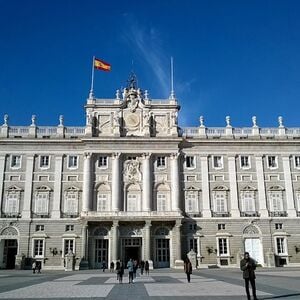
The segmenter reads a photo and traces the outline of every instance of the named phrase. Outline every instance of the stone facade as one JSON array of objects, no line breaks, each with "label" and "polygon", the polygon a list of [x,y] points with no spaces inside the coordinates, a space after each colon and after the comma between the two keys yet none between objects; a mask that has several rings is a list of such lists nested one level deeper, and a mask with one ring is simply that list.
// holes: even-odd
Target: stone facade
[{"label": "stone facade", "polygon": [[247,250],[263,266],[300,265],[299,221],[300,213],[300,128],[285,128],[281,116],[277,128],[259,128],[254,116],[252,128],[233,128],[227,116],[225,128],[207,128],[201,116],[199,128],[179,128],[177,120],[180,107],[173,94],[167,100],[151,100],[147,92],[137,88],[134,79],[122,92],[117,91],[115,99],[96,99],[91,94],[86,103],[86,127],[65,127],[61,115],[58,127],[44,127],[36,125],[36,117],[32,116],[32,125],[25,127],[11,126],[6,115],[0,130],[0,268],[28,268],[33,258],[41,262],[44,269],[61,269],[65,267],[65,256],[75,254],[75,268],[100,268],[104,260],[107,264],[120,259],[126,261],[129,257],[151,261],[154,267],[182,267],[182,261],[192,249],[196,252],[197,267],[207,267],[211,265],[236,266],[243,251]]}]

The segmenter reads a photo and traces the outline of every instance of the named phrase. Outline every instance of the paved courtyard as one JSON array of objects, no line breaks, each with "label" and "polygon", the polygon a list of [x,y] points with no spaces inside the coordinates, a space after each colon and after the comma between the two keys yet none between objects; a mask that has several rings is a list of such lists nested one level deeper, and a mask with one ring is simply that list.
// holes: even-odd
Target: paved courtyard
[{"label": "paved courtyard", "polygon": [[[65,272],[57,271],[46,271],[41,274],[33,274],[29,271],[0,271],[0,299],[65,299],[69,298],[84,299],[114,299],[118,300],[129,299],[166,299],[170,300],[189,299],[206,299],[217,300],[221,299],[230,300],[246,299],[241,272],[237,269],[210,269],[194,271],[191,279],[191,283],[187,283],[185,275],[182,271],[168,270],[153,270],[149,276],[138,274],[134,284],[128,284],[128,280],[127,273],[125,273],[123,284],[119,284],[116,279],[116,274],[107,272],[104,273],[98,270],[90,271]],[[257,294],[259,299],[290,299],[288,300],[300,299],[300,269],[287,269],[262,269],[257,272]]]}]

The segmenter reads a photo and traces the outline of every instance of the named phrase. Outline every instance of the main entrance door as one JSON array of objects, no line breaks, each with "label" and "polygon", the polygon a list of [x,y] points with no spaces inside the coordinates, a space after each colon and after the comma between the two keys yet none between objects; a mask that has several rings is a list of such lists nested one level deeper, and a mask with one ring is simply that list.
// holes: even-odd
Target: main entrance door
[{"label": "main entrance door", "polygon": [[130,258],[131,258],[134,260],[140,261],[141,259],[141,253],[142,239],[140,238],[123,238],[122,241],[122,257],[123,261],[125,264],[125,266]]},{"label": "main entrance door", "polygon": [[262,241],[258,238],[246,238],[245,241],[245,251],[248,252],[249,252],[250,256],[260,264],[263,265],[264,263],[263,256],[263,252],[261,242]]},{"label": "main entrance door", "polygon": [[97,268],[101,268],[103,260],[104,262],[105,260],[106,266],[108,263],[108,240],[106,239],[96,239],[95,242],[95,267]]},{"label": "main entrance door", "polygon": [[15,267],[15,257],[17,253],[18,249],[18,244],[16,239],[6,239],[4,243],[3,256],[3,260],[7,269],[14,269]]},{"label": "main entrance door", "polygon": [[158,268],[165,268],[170,267],[170,254],[169,243],[169,239],[165,239],[161,238],[163,239],[156,239],[156,264]]}]

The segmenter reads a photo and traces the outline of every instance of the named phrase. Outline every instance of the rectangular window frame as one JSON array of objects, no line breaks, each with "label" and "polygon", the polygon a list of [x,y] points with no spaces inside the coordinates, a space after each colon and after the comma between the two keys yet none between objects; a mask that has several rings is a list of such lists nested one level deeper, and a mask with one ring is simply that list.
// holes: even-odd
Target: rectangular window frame
[{"label": "rectangular window frame", "polygon": [[109,159],[107,155],[100,155],[98,158],[98,168],[103,169],[107,169],[108,167],[108,159]]},{"label": "rectangular window frame", "polygon": [[[287,242],[287,238],[284,236],[276,236],[274,239],[275,247],[276,251],[276,255],[281,256],[287,256],[288,254]],[[278,241],[280,240],[281,242]]]},{"label": "rectangular window frame", "polygon": [[[49,155],[40,155],[39,158],[39,168],[42,169],[49,169],[50,167],[51,160],[51,156]],[[43,161],[46,160],[47,156],[48,158],[48,164],[46,165],[45,166]]]},{"label": "rectangular window frame", "polygon": [[[246,169],[251,169],[251,157],[248,155],[240,155],[240,168],[245,170]],[[243,165],[243,158],[247,158],[248,160],[248,165]]]},{"label": "rectangular window frame", "polygon": [[[281,191],[269,191],[268,196],[269,196],[269,200],[270,210],[272,212],[280,212],[284,211],[283,198],[283,192]],[[275,199],[277,198],[273,197],[276,195],[280,195],[280,201],[281,202],[276,203],[276,206],[274,205],[275,203]],[[281,207],[277,208],[276,209],[277,204],[279,203],[280,204],[279,206]]]},{"label": "rectangular window frame", "polygon": [[[19,214],[20,210],[20,193],[18,192],[8,192],[6,196],[5,204],[5,208],[4,213],[8,214],[15,215]],[[15,207],[15,211],[11,210],[10,212],[10,209],[11,207]],[[9,203],[13,201],[16,203],[13,206],[11,203]],[[10,198],[13,194],[14,198]]]},{"label": "rectangular window frame", "polygon": [[[228,237],[218,237],[217,240],[217,256],[222,257],[228,257],[230,256],[229,239]],[[220,246],[220,241],[222,240],[223,241]],[[225,251],[226,248],[226,253]],[[220,247],[221,245],[221,249]]]},{"label": "rectangular window frame", "polygon": [[[39,192],[35,195],[35,199],[34,212],[36,215],[48,215],[49,213],[49,203],[50,197],[49,192]],[[44,205],[46,209],[45,211],[41,210],[42,211],[38,211],[38,202],[42,200],[38,199],[40,198],[38,197],[42,195],[47,197],[44,198],[45,203]]]},{"label": "rectangular window frame", "polygon": [[[33,238],[32,241],[32,257],[35,258],[44,258],[45,254],[45,238]],[[42,241],[42,250],[40,255],[40,250],[38,250],[38,255],[34,254],[36,253],[35,250],[36,250],[35,243],[38,241]],[[40,245],[37,246],[40,247]]]},{"label": "rectangular window frame", "polygon": [[41,224],[37,224],[35,227],[35,231],[37,232],[41,232],[45,231],[45,225]]},{"label": "rectangular window frame", "polygon": [[70,232],[74,231],[74,224],[69,224],[65,225],[65,232]]},{"label": "rectangular window frame", "polygon": [[[97,196],[97,212],[103,212],[108,211],[110,210],[109,201],[109,194],[107,193],[98,193]],[[103,206],[103,203],[105,203],[105,206]],[[104,208],[104,209],[101,208],[105,207]],[[105,198],[105,202],[104,200]]]},{"label": "rectangular window frame", "polygon": [[166,156],[157,156],[156,161],[156,165],[158,169],[165,169],[167,166],[167,161]]},{"label": "rectangular window frame", "polygon": [[189,170],[195,169],[196,167],[196,156],[192,155],[186,155],[185,158],[185,168]]},{"label": "rectangular window frame", "polygon": [[[257,212],[256,211],[255,195],[255,191],[241,191],[240,195],[241,199],[241,202],[242,212],[251,213]],[[252,203],[252,210],[248,209],[246,209],[247,207],[245,206],[249,206],[251,205],[246,205],[246,199],[251,199]],[[248,194],[252,193],[252,197],[244,197]]]},{"label": "rectangular window frame", "polygon": [[64,258],[68,253],[70,248],[68,246],[67,250],[68,249],[66,252],[66,245],[67,247],[66,243],[70,243],[71,240],[73,243],[73,247],[72,251],[75,256],[76,252],[76,239],[74,238],[63,238],[62,245],[62,257]]},{"label": "rectangular window frame", "polygon": [[[14,154],[13,153],[10,157],[10,168],[14,170],[21,169],[22,165],[22,155]],[[18,160],[18,164],[13,164],[15,158],[19,157],[17,158],[20,158]]]},{"label": "rectangular window frame", "polygon": [[294,168],[296,169],[300,169],[300,155],[294,155],[294,160],[293,158],[294,164]]},{"label": "rectangular window frame", "polygon": [[[268,168],[274,170],[272,169],[277,169],[278,167],[278,156],[274,155],[268,155],[267,158],[267,166]],[[271,165],[270,163],[270,159],[273,158],[274,158],[275,165]]]},{"label": "rectangular window frame", "polygon": [[79,156],[77,155],[68,155],[67,159],[68,169],[78,169],[79,161]]},{"label": "rectangular window frame", "polygon": [[[212,164],[214,169],[219,170],[223,169],[224,167],[224,160],[223,156],[219,155],[213,155],[212,158]],[[220,158],[220,166],[218,165],[216,165],[217,159],[218,158]]]},{"label": "rectangular window frame", "polygon": [[189,213],[195,213],[199,212],[198,203],[198,198],[196,193],[187,192],[185,195],[185,211]]}]

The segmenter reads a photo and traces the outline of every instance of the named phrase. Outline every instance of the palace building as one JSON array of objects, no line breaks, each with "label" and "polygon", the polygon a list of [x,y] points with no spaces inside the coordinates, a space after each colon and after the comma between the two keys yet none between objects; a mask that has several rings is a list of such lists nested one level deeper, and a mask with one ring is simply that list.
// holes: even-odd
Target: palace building
[{"label": "palace building", "polygon": [[168,99],[151,99],[147,91],[138,88],[134,75],[124,90],[118,91],[113,99],[97,99],[91,92],[86,103],[86,125],[82,127],[65,127],[62,115],[59,119],[59,125],[55,127],[38,126],[34,115],[30,126],[11,126],[6,114],[0,133],[0,268],[28,268],[33,259],[41,261],[43,269],[63,269],[65,265],[65,256],[71,252],[75,255],[75,269],[99,268],[104,260],[108,265],[112,261],[122,260],[126,262],[131,257],[138,260],[148,260],[154,268],[168,267],[181,269],[183,260],[190,251],[196,253],[197,267],[221,266],[237,266],[242,253],[246,250],[263,266],[300,266],[300,128],[286,128],[281,117],[278,118],[278,126],[273,128],[260,128],[253,116],[252,127],[234,128],[228,116],[224,128],[207,128],[201,116],[199,127],[180,128],[177,121],[180,107],[173,92]]}]

